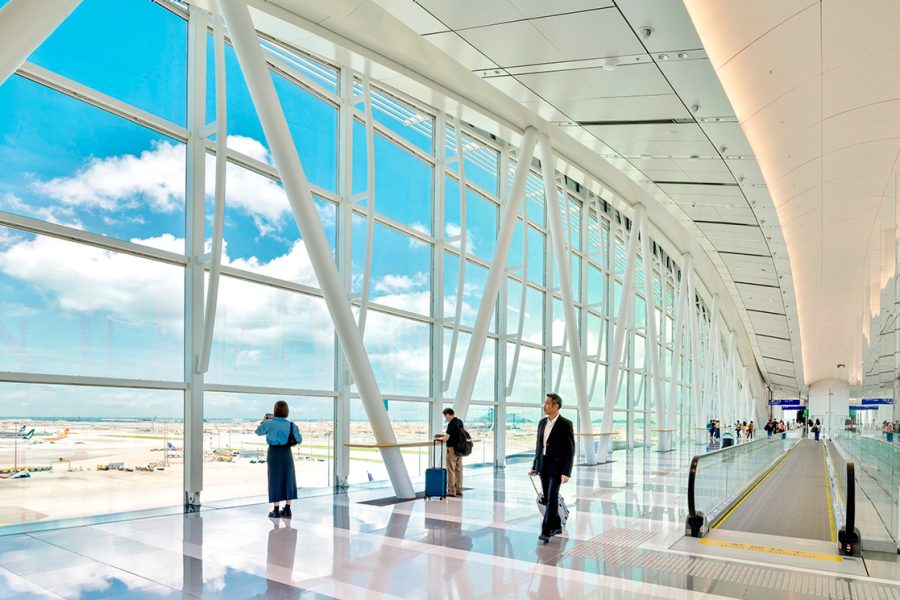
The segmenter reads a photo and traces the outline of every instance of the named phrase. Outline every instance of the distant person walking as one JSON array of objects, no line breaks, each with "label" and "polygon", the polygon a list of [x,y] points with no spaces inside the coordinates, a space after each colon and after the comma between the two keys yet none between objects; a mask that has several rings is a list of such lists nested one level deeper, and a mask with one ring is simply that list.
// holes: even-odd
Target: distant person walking
[{"label": "distant person walking", "polygon": [[[287,402],[280,400],[274,404],[273,413],[267,414],[256,429],[256,435],[265,436],[268,446],[267,460],[268,474],[268,497],[274,509],[267,515],[271,518],[292,518],[291,501],[297,498],[297,487],[293,456],[291,448],[302,443],[302,436],[296,424],[287,420],[289,409]],[[284,510],[280,508],[280,502],[285,502]]]},{"label": "distant person walking", "polygon": [[545,507],[543,522],[539,539],[547,544],[551,536],[562,533],[562,525],[559,514],[559,494],[561,485],[569,481],[574,461],[575,447],[573,423],[559,414],[562,400],[560,396],[554,393],[546,394],[543,410],[546,416],[540,420],[537,431],[535,455],[530,475],[540,474]]},{"label": "distant person walking", "polygon": [[812,430],[814,434],[815,438],[815,442],[819,442],[820,438],[821,424],[819,419],[815,419],[815,423],[812,427]]},{"label": "distant person walking", "polygon": [[462,496],[463,465],[462,461],[463,455],[457,450],[462,447],[463,439],[464,425],[462,420],[455,416],[453,408],[444,408],[443,414],[447,422],[446,434],[435,434],[435,439],[441,440],[446,443],[447,487],[447,497]]}]

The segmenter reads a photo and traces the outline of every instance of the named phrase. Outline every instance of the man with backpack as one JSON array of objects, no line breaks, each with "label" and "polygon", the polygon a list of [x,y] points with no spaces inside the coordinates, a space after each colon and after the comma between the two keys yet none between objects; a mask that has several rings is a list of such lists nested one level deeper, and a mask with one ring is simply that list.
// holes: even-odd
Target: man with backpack
[{"label": "man with backpack", "polygon": [[471,437],[464,427],[463,421],[456,416],[453,408],[444,408],[443,414],[448,423],[445,434],[436,434],[434,439],[440,439],[446,442],[447,493],[448,497],[462,497],[463,464],[462,457],[470,455],[472,448]]}]

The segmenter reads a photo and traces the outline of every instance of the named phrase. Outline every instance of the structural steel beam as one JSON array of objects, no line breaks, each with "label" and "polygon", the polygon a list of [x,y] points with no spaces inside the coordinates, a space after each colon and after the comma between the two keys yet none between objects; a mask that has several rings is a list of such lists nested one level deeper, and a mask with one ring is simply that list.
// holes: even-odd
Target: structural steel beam
[{"label": "structural steel beam", "polygon": [[[649,363],[650,386],[651,396],[655,408],[657,429],[667,429],[663,400],[663,380],[664,376],[660,371],[660,351],[657,332],[652,278],[653,272],[652,257],[649,234],[649,223],[645,216],[641,223],[641,250],[645,289],[646,328],[647,338],[645,356]],[[658,450],[667,451],[671,450],[671,436],[666,432],[660,432],[658,439]],[[661,296],[665,295],[664,282],[662,282]]]},{"label": "structural steel beam", "polygon": [[[612,352],[609,357],[606,396],[603,415],[602,432],[608,434],[602,438],[601,445],[600,460],[605,462],[611,460],[612,436],[612,417],[617,394],[626,333],[629,329],[628,320],[631,316],[631,307],[633,303],[633,287],[637,254],[637,245],[643,221],[646,217],[646,208],[641,204],[635,204],[634,209],[634,215],[626,255],[627,259],[623,283],[623,287],[616,324],[615,339]],[[614,231],[610,230],[610,236],[615,236]],[[611,255],[610,264],[614,260]]]},{"label": "structural steel beam", "polygon": [[[579,417],[578,429],[582,434],[583,446],[586,462],[594,465],[597,461],[593,438],[590,436],[592,428],[587,389],[585,359],[583,355],[574,303],[570,267],[570,254],[564,241],[559,200],[559,194],[554,166],[554,160],[549,138],[546,134],[541,134],[539,138],[541,163],[545,192],[545,203],[551,241],[559,279],[568,344],[571,355],[575,391]],[[561,361],[565,354],[563,347]]]},{"label": "structural steel beam", "polygon": [[60,25],[80,4],[82,0],[56,0],[52,2],[40,2],[32,0],[10,0],[0,11],[0,46],[0,86],[4,83],[25,61]]},{"label": "structural steel beam", "polygon": [[[465,420],[483,353],[486,337],[500,288],[506,276],[508,255],[518,213],[518,205],[523,196],[538,134],[536,129],[529,127],[526,131],[517,158],[517,166],[512,186],[503,209],[497,241],[463,366],[453,408],[461,420]],[[522,234],[527,235],[527,226]]]},{"label": "structural steel beam", "polygon": [[[295,145],[262,52],[245,0],[217,0],[228,25],[236,55],[295,218],[298,225],[329,312],[378,444],[395,444],[396,440],[383,400],[345,289],[334,261]],[[398,498],[414,498],[415,494],[399,448],[380,448],[395,493]]]}]

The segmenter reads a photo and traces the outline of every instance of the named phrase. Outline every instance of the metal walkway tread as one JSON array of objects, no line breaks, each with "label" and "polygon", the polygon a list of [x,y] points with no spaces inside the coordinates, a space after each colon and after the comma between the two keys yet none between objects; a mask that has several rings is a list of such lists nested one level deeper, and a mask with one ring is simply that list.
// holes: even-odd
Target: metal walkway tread
[{"label": "metal walkway tread", "polygon": [[829,499],[829,485],[825,469],[824,444],[805,439],[788,452],[787,457],[717,524],[714,528],[779,536],[836,542],[832,509]]}]

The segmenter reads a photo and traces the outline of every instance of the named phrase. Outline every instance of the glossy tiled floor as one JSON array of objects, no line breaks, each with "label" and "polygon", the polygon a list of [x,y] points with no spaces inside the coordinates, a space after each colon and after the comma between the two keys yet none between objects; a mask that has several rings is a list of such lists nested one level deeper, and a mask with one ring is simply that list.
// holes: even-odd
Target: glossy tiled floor
[{"label": "glossy tiled floor", "polygon": [[[876,585],[883,598],[900,598],[900,586],[888,581],[841,579],[823,573],[782,571],[781,586],[754,575],[744,582],[737,574],[753,563],[700,558],[668,549],[682,534],[685,515],[685,467],[691,456],[640,451],[617,454],[617,462],[600,467],[578,469],[576,481],[562,488],[573,510],[566,533],[545,545],[538,544],[539,518],[525,464],[513,464],[502,470],[474,470],[466,473],[466,486],[473,488],[460,499],[416,501],[378,508],[358,502],[388,495],[387,489],[369,489],[347,495],[311,497],[297,502],[292,521],[267,519],[267,505],[212,508],[194,514],[160,516],[0,537],[0,598],[340,598],[567,598],[759,598],[856,597],[854,585]],[[790,593],[790,576],[803,577]]]}]

